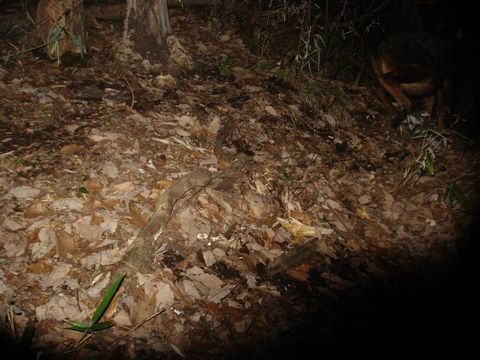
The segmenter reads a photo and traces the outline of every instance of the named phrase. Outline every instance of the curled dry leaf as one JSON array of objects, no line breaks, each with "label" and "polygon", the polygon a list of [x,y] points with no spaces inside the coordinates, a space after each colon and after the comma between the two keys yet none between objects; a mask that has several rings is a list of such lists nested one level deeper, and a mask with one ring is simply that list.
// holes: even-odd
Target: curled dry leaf
[{"label": "curled dry leaf", "polygon": [[309,272],[312,267],[312,265],[306,264],[302,264],[292,269],[287,270],[286,273],[289,277],[295,280],[303,282],[307,281],[309,278]]},{"label": "curled dry leaf", "polygon": [[91,193],[99,193],[102,191],[103,187],[103,186],[102,182],[98,179],[90,179],[85,182],[85,188]]},{"label": "curled dry leaf", "polygon": [[269,114],[273,116],[277,116],[277,111],[271,106],[269,105],[265,107],[265,111]]},{"label": "curled dry leaf", "polygon": [[357,216],[358,216],[363,220],[367,220],[367,221],[371,220],[371,217],[364,207],[357,207],[355,213],[356,211]]},{"label": "curled dry leaf", "polygon": [[69,155],[77,154],[81,153],[85,151],[85,149],[84,147],[77,144],[69,144],[64,146],[60,149],[60,153],[62,154]]},{"label": "curled dry leaf", "polygon": [[329,228],[316,227],[312,226],[308,226],[302,223],[294,218],[290,218],[289,220],[281,218],[277,218],[277,223],[281,224],[292,236],[299,237],[306,237],[322,235],[327,235],[332,234],[333,230]]},{"label": "curled dry leaf", "polygon": [[90,311],[87,307],[83,305],[79,309],[78,299],[73,296],[67,296],[64,294],[56,294],[50,298],[48,302],[42,305],[35,307],[35,310],[37,318],[42,320],[51,319],[58,321],[60,319],[74,318],[79,321],[84,321],[88,318]]},{"label": "curled dry leaf", "polygon": [[231,40],[231,36],[228,34],[224,34],[219,37],[219,42],[224,43],[229,42]]},{"label": "curled dry leaf", "polygon": [[159,75],[155,77],[155,84],[159,87],[163,89],[173,88],[176,86],[177,82],[175,78],[172,75],[168,74],[166,75]]},{"label": "curled dry leaf", "polygon": [[88,138],[95,142],[99,142],[104,141],[109,139],[107,137],[93,134],[91,135],[89,135]]},{"label": "curled dry leaf", "polygon": [[160,180],[155,183],[156,187],[160,190],[164,190],[168,188],[172,185],[172,181],[161,179],[163,180]]}]

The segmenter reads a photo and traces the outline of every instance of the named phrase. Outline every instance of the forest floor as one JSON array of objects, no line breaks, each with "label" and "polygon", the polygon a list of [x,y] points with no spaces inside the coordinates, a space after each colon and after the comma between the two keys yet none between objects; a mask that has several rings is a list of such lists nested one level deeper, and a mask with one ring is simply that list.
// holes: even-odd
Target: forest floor
[{"label": "forest floor", "polygon": [[[103,29],[90,30],[86,65],[69,67],[30,52],[17,62],[0,65],[0,292],[3,336],[18,340],[30,321],[35,330],[30,352],[45,357],[240,359],[291,358],[313,350],[319,357],[329,354],[400,357],[412,354],[432,355],[450,353],[460,355],[473,349],[474,339],[466,326],[475,319],[478,281],[473,271],[471,243],[464,239],[466,225],[471,222],[478,184],[478,149],[451,131],[406,142],[403,133],[392,130],[383,111],[367,87],[318,79],[316,94],[323,99],[321,107],[311,108],[309,96],[284,80],[284,69],[252,54],[237,35],[234,27],[189,11],[176,10],[171,13],[173,28],[194,59],[194,68],[172,74],[153,74],[117,63],[112,46],[121,37],[120,23],[101,22]],[[113,268],[124,263],[128,250],[145,234],[155,240],[155,249],[129,263],[127,278],[136,288],[122,287],[105,314],[116,325],[88,336],[66,329],[65,319],[88,322],[113,278]],[[434,150],[435,159],[422,158],[422,144]],[[6,54],[8,43],[0,42],[0,52]],[[412,152],[405,159],[400,155],[407,148]],[[428,173],[428,164],[435,166],[435,174]],[[444,197],[457,189],[457,197]],[[409,167],[412,176],[404,178]]]}]

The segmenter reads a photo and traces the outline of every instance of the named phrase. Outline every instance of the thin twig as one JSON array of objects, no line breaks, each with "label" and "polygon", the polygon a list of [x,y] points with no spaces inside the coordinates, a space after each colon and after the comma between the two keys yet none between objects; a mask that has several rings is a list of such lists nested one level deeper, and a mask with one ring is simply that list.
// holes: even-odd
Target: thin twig
[{"label": "thin twig", "polygon": [[81,347],[79,347],[87,341],[87,340],[93,336],[93,333],[88,333],[84,332],[82,336],[77,342],[72,349],[65,351],[64,349],[59,356],[60,357],[64,357],[74,352],[81,350]]},{"label": "thin twig", "polygon": [[122,75],[122,77],[124,80],[126,82],[131,94],[131,103],[130,108],[133,109],[135,103],[135,99],[133,90],[131,86],[131,85],[126,77]]},{"label": "thin twig", "polygon": [[120,340],[129,335],[141,326],[145,324],[147,322],[158,316],[166,311],[166,309],[163,309],[153,314],[135,326],[131,329],[126,332],[126,333],[115,339],[112,343],[113,344]]}]

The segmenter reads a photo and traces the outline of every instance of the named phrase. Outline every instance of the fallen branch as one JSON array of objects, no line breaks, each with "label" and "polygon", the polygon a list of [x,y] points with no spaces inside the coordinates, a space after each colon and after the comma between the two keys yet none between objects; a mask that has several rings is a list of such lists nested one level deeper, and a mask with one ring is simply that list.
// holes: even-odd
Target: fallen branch
[{"label": "fallen branch", "polygon": [[[157,241],[168,224],[178,206],[181,201],[185,202],[193,198],[208,187],[213,188],[219,187],[226,182],[230,183],[235,181],[239,176],[245,165],[250,158],[244,154],[239,152],[231,162],[231,167],[222,172],[213,174],[206,170],[199,170],[186,174],[161,195],[157,202],[154,212],[146,226],[142,230],[137,237],[123,259],[114,272],[116,274],[131,274],[132,268],[139,272],[146,273],[152,272],[153,268],[153,258],[158,248],[162,245],[162,241]],[[175,243],[167,244],[181,255],[187,256],[189,252],[181,244]],[[130,276],[126,279],[134,279],[134,276]]]}]

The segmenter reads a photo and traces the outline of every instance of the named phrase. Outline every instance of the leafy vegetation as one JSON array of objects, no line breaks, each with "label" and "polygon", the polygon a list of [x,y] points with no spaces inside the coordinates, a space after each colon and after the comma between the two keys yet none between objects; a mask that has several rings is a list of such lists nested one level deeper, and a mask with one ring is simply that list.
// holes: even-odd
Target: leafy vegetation
[{"label": "leafy vegetation", "polygon": [[91,320],[87,323],[70,320],[65,320],[65,322],[71,326],[68,329],[85,333],[89,333],[103,330],[113,326],[113,320],[108,320],[101,322],[99,322],[103,315],[107,309],[118,290],[122,282],[126,275],[121,275],[117,277],[107,290],[101,302],[93,314]]},{"label": "leafy vegetation", "polygon": [[231,56],[227,56],[218,61],[218,67],[221,73],[225,75],[230,73],[232,69],[235,64],[235,58]]},{"label": "leafy vegetation", "polygon": [[459,185],[457,180],[450,182],[447,186],[447,188],[444,195],[444,201],[449,205],[447,206],[453,207],[455,203],[459,203],[463,206],[465,203],[465,194],[461,187]]}]

